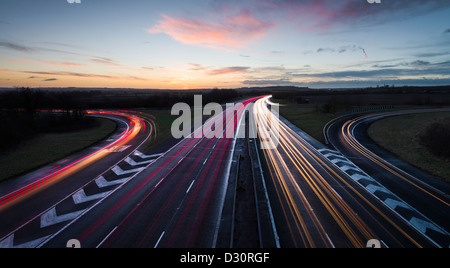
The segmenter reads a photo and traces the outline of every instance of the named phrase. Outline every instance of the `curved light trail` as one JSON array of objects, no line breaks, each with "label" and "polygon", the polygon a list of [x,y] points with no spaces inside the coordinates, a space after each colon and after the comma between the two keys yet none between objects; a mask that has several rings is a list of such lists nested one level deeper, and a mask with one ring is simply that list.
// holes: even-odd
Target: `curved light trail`
[{"label": "curved light trail", "polygon": [[[255,104],[254,115],[257,120],[259,137],[269,142],[265,137],[270,136],[270,132],[274,127],[278,128],[278,148],[263,150],[263,154],[268,166],[270,173],[266,180],[270,179],[275,192],[272,203],[279,203],[282,211],[283,224],[287,227],[290,238],[285,240],[291,240],[291,244],[296,247],[336,247],[365,247],[367,242],[372,239],[378,239],[384,242],[384,246],[401,247],[437,247],[436,243],[403,217],[398,214],[356,182],[345,172],[339,168],[285,124],[268,109],[268,105],[275,105],[269,101],[270,96],[259,100]],[[385,161],[375,156],[355,141],[352,131],[355,121],[350,121],[342,129],[349,143],[366,156],[381,164],[386,165],[387,170],[403,175],[394,168],[390,168]],[[444,207],[448,204],[438,191],[415,182],[415,186],[425,190],[433,197],[443,201]],[[277,223],[280,224],[280,216]]]},{"label": "curved light trail", "polygon": [[[361,168],[365,169],[372,174],[377,181],[393,192],[408,211],[399,211],[404,221],[406,221],[422,235],[440,247],[448,247],[450,243],[450,235],[448,231],[449,225],[448,226],[450,199],[448,193],[449,189],[443,185],[435,187],[437,184],[431,180],[423,178],[429,176],[422,172],[418,172],[410,169],[406,166],[401,168],[388,161],[369,149],[358,141],[355,132],[360,131],[359,127],[379,119],[391,116],[424,113],[449,111],[449,109],[425,109],[377,113],[366,115],[360,115],[353,118],[344,118],[332,124],[333,132],[337,137],[332,137],[333,145],[344,153],[351,157],[359,159]],[[401,169],[405,167],[407,171]],[[395,206],[392,210],[396,211]]]},{"label": "curved light trail", "polygon": [[[145,170],[129,183],[117,195],[110,198],[115,201],[106,207],[108,199],[97,208],[101,211],[92,216],[80,219],[75,223],[83,225],[76,237],[84,244],[94,247],[188,247],[214,247],[217,241],[217,233],[219,229],[221,215],[228,182],[229,170],[232,160],[230,156],[234,152],[233,144],[237,138],[225,138],[227,133],[236,133],[246,105],[258,98],[253,98],[244,101],[234,109],[227,109],[220,114],[216,114],[204,123],[202,127],[196,130],[162,155],[152,166]],[[210,135],[220,125],[225,127],[221,130],[224,135]],[[60,236],[67,235],[61,232]]]},{"label": "curved light trail", "polygon": [[52,184],[92,164],[110,154],[112,150],[125,144],[134,138],[145,124],[139,117],[123,113],[106,111],[88,111],[88,115],[117,115],[126,118],[130,121],[129,125],[127,122],[127,129],[122,132],[119,137],[112,142],[92,153],[74,161],[67,165],[59,166],[34,177],[34,178],[28,180],[25,185],[15,190],[0,197],[0,210],[11,205],[17,201],[26,198]]},{"label": "curved light trail", "polygon": [[[413,187],[416,188],[425,193],[432,198],[437,200],[447,207],[450,207],[450,198],[444,193],[402,170],[394,165],[390,163],[368,149],[359,142],[355,137],[354,132],[355,128],[365,120],[371,118],[381,116],[372,114],[370,115],[364,115],[348,121],[344,123],[341,130],[342,134],[347,144],[363,156],[384,169],[386,173],[390,176],[400,179],[406,182]],[[402,114],[406,112],[401,112]]]},{"label": "curved light trail", "polygon": [[283,206],[283,212],[288,223],[289,229],[296,246],[303,247],[334,247],[321,222],[316,215],[308,199],[303,192],[298,180],[303,180],[315,194],[354,247],[365,247],[367,241],[375,236],[368,227],[357,218],[352,210],[333,189],[314,166],[317,164],[306,158],[305,153],[314,158],[314,154],[305,142],[301,140],[280,120],[267,108],[267,102],[271,95],[255,102],[254,116],[257,120],[259,136],[266,137],[272,135],[268,132],[275,128],[279,128],[279,144],[278,149],[264,150],[264,156],[269,164],[272,180],[276,187],[277,194]]}]

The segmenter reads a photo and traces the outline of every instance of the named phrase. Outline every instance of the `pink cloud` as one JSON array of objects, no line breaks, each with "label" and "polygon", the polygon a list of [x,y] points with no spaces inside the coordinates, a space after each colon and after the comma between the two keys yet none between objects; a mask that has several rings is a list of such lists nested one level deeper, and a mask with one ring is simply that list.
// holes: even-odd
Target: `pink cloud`
[{"label": "pink cloud", "polygon": [[208,75],[214,76],[215,75],[221,75],[233,73],[245,73],[249,71],[251,67],[236,66],[230,67],[218,68],[218,69],[211,66],[204,66],[200,64],[194,63],[184,63],[185,65],[190,66],[189,71],[196,71],[203,72]]},{"label": "pink cloud", "polygon": [[38,62],[42,64],[49,65],[59,66],[74,67],[84,66],[85,65],[71,62],[66,62],[50,61],[38,59],[28,58],[21,58],[17,59],[11,58],[3,58],[6,60],[13,63],[20,64],[31,64],[34,62]]},{"label": "pink cloud", "polygon": [[123,79],[128,80],[135,80],[146,81],[148,80],[140,77],[130,76],[114,76],[110,75],[92,74],[83,73],[71,72],[57,71],[53,72],[41,71],[22,71],[20,72],[30,74],[37,75],[41,75],[62,76],[70,77],[85,78],[94,78],[119,80]]},{"label": "pink cloud", "polygon": [[221,75],[233,73],[244,73],[246,72],[251,68],[247,67],[235,66],[237,67],[228,67],[219,69],[215,69],[208,72],[209,75]]},{"label": "pink cloud", "polygon": [[185,63],[185,65],[190,66],[189,71],[204,71],[209,70],[212,68],[210,67],[202,66],[202,65],[195,63]]},{"label": "pink cloud", "polygon": [[228,15],[224,15],[216,21],[210,20],[209,19],[172,17],[167,15],[163,15],[163,19],[157,25],[147,31],[152,34],[159,33],[163,33],[169,35],[174,39],[185,44],[198,45],[206,47],[229,50],[244,48],[250,43],[266,35],[267,31],[275,25],[259,19],[252,15],[250,11],[244,10],[236,14]]},{"label": "pink cloud", "polygon": [[238,0],[220,1],[216,0],[211,4],[210,9],[204,10],[197,16],[175,16],[164,14],[159,22],[147,31],[152,34],[163,33],[182,43],[187,44],[226,50],[234,50],[246,47],[250,44],[268,35],[270,29],[283,25],[294,28],[297,32],[320,32],[343,26],[371,25],[397,19],[401,19],[410,14],[420,15],[441,8],[450,6],[450,0],[429,0],[426,5],[421,4],[423,0],[408,0],[384,1],[380,4],[370,4],[365,0],[345,0],[341,1],[331,0],[252,0],[244,1]]},{"label": "pink cloud", "polygon": [[11,58],[4,58],[6,61],[17,64],[30,64],[31,62],[31,60],[26,58],[17,58],[19,59]]},{"label": "pink cloud", "polygon": [[450,1],[446,0],[429,0],[424,2],[423,0],[406,0],[384,1],[380,4],[371,4],[364,0],[345,0],[341,1],[331,0],[305,0],[301,1],[285,0],[264,0],[277,4],[282,13],[287,12],[289,20],[298,22],[302,30],[310,31],[325,30],[340,25],[372,25],[376,23],[384,23],[388,21],[408,18],[412,16],[423,15],[429,12],[450,7]]},{"label": "pink cloud", "polygon": [[48,65],[64,66],[69,67],[77,67],[84,66],[83,64],[79,64],[70,62],[62,62],[50,61],[40,60],[36,60],[39,62]]}]

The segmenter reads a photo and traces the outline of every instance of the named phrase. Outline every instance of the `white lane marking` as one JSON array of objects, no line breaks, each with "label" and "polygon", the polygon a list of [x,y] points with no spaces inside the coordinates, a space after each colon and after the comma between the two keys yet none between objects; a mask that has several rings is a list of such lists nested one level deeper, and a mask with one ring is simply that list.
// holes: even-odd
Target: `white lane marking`
[{"label": "white lane marking", "polygon": [[158,248],[157,247],[165,233],[165,231],[162,232],[164,233],[162,233],[154,247],[154,248]]},{"label": "white lane marking", "polygon": [[186,192],[187,194],[189,192],[195,181],[196,180],[193,180]]},{"label": "white lane marking", "polygon": [[102,241],[98,244],[96,248],[99,248],[111,235],[116,230],[118,226],[116,226]]},{"label": "white lane marking", "polygon": [[335,246],[330,238],[326,232],[326,236],[332,247],[333,248],[335,248]]}]

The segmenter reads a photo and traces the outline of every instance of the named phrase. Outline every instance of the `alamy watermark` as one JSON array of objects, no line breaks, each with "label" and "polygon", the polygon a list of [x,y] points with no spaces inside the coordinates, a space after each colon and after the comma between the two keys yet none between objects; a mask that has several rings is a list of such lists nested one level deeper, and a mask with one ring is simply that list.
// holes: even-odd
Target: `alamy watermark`
[{"label": "alamy watermark", "polygon": [[[279,138],[278,105],[270,105],[270,109],[264,110],[262,115],[255,115],[254,110],[255,103],[251,102],[246,105],[240,102],[225,104],[225,111],[219,103],[208,103],[203,107],[201,95],[195,95],[193,110],[187,103],[178,103],[173,106],[170,114],[178,116],[172,124],[171,131],[172,136],[177,139],[184,138],[206,138],[210,139],[215,138],[246,138],[246,131],[249,138],[258,138],[258,132],[262,149],[275,149],[278,145]],[[203,123],[203,116],[211,116],[207,121]],[[245,128],[238,131],[236,131],[241,128]],[[248,115],[245,114],[247,109]]]}]

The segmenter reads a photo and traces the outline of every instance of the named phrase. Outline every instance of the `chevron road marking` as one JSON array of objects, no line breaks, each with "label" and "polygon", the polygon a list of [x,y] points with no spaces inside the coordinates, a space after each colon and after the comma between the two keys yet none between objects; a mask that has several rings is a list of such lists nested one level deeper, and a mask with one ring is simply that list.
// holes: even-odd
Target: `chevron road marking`
[{"label": "chevron road marking", "polygon": [[368,186],[367,184],[366,190],[367,190],[372,193],[376,193],[374,192],[379,191],[386,193],[390,193],[387,189],[381,186],[373,184],[369,184]]},{"label": "chevron road marking", "polygon": [[16,246],[14,246],[14,240],[15,234],[13,234],[11,235],[2,241],[0,243],[0,248],[34,248],[38,246],[41,242],[46,240],[49,236],[45,236],[32,241],[27,242]]},{"label": "chevron road marking", "polygon": [[409,220],[410,224],[414,225],[417,228],[422,232],[424,233],[429,229],[433,230],[442,234],[448,234],[440,228],[439,228],[434,224],[428,221],[423,220],[415,217],[414,217]]},{"label": "chevron road marking", "polygon": [[336,158],[331,160],[330,161],[335,164],[339,162],[341,162],[351,165],[353,164],[347,160],[345,160],[340,158]]},{"label": "chevron road marking", "polygon": [[82,189],[80,190],[72,196],[73,199],[75,204],[79,204],[84,203],[90,201],[96,200],[105,197],[109,192],[109,191],[98,194],[87,196],[84,190],[85,189]]},{"label": "chevron road marking", "polygon": [[71,220],[79,216],[83,211],[78,211],[58,216],[56,212],[56,207],[54,207],[45,213],[41,216],[41,228],[47,227],[53,225],[67,221]]},{"label": "chevron road marking", "polygon": [[347,171],[352,170],[359,171],[354,167],[356,166],[351,165],[347,165],[347,164],[338,168],[340,168],[340,169],[346,172]]},{"label": "chevron road marking", "polygon": [[14,248],[33,248],[37,247],[40,243],[46,240],[46,239],[51,236],[47,236],[28,242],[25,243],[17,246],[14,246]]},{"label": "chevron road marking", "polygon": [[355,174],[351,176],[352,178],[353,179],[357,181],[361,180],[362,179],[368,180],[370,181],[374,181],[373,178],[366,176],[356,173],[357,174]]},{"label": "chevron road marking", "polygon": [[137,150],[134,152],[134,156],[135,155],[139,157],[144,159],[155,158],[161,156],[162,154],[146,155]]},{"label": "chevron road marking", "polygon": [[134,161],[134,160],[129,157],[127,157],[124,161],[132,166],[142,165],[145,164],[149,164],[155,161],[156,160],[151,160],[139,162]]},{"label": "chevron road marking", "polygon": [[[444,235],[449,235],[446,231],[436,224],[429,220],[418,211],[405,202],[399,198],[389,190],[383,186],[377,183],[375,179],[368,175],[337,151],[333,151],[326,149],[321,149],[317,151],[319,151],[327,158],[336,166],[348,174],[351,178],[357,182],[362,186],[369,192],[373,195],[376,191],[380,191],[386,193],[392,196],[392,198],[385,198],[384,200],[380,199],[383,203],[394,211],[396,208],[400,207],[404,208],[418,216],[416,217],[413,216],[410,220],[405,219],[409,224],[424,234],[426,233],[427,229],[436,231]],[[359,181],[363,179],[374,182],[366,186],[362,185]],[[345,158],[347,160],[341,161],[343,160],[335,161],[331,160],[328,158],[333,157]],[[351,175],[349,174],[349,170],[358,171],[358,173]],[[341,166],[337,164],[339,161],[345,164]],[[423,217],[425,219],[420,219]]]},{"label": "chevron road marking", "polygon": [[96,184],[99,188],[103,188],[116,185],[121,184],[128,180],[129,178],[120,179],[118,180],[108,181],[102,176],[101,176],[96,179],[95,180]]},{"label": "chevron road marking", "polygon": [[14,240],[14,234],[11,235],[5,239],[1,241],[0,242],[0,248],[13,248]]},{"label": "chevron road marking", "polygon": [[129,170],[125,170],[125,171],[121,168],[119,166],[115,166],[112,170],[115,174],[119,176],[122,175],[135,173],[140,171],[144,168],[140,168]]},{"label": "chevron road marking", "polygon": [[391,199],[392,198],[388,198],[383,202],[394,210],[398,207],[408,208],[409,207],[404,204],[404,203],[397,200]]}]

